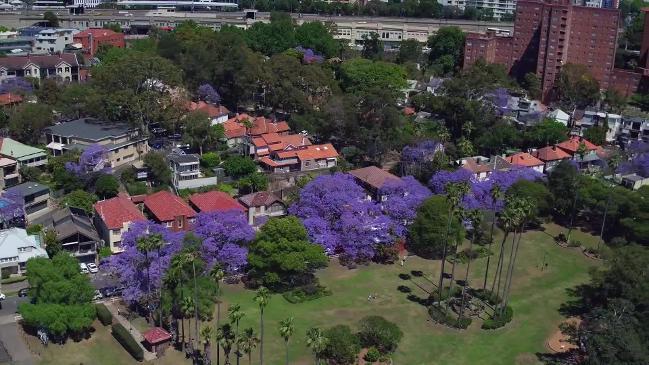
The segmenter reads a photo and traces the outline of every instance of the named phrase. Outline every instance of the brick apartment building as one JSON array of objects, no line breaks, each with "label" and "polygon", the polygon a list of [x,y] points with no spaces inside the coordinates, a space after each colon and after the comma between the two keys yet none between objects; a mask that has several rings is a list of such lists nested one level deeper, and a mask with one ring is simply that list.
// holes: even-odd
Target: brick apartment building
[{"label": "brick apartment building", "polygon": [[102,45],[107,45],[120,48],[125,48],[125,36],[123,33],[119,33],[109,29],[88,29],[74,35],[74,42],[82,44],[82,51],[85,56],[93,57],[99,50]]},{"label": "brick apartment building", "polygon": [[[530,72],[536,73],[542,83],[543,99],[548,100],[551,96],[555,81],[563,65],[568,63],[585,65],[598,81],[602,89],[614,89],[626,95],[632,94],[639,87],[643,72],[647,75],[647,63],[641,63],[639,72],[614,68],[615,54],[617,46],[617,34],[619,26],[619,10],[572,5],[571,0],[519,0],[517,4],[515,25],[513,35],[505,35],[490,31],[485,34],[471,33],[467,34],[464,56],[464,68],[468,67],[481,58],[488,62],[502,64],[506,67],[512,76],[519,78]],[[643,41],[643,48],[645,56],[649,46],[648,23],[645,19],[645,31]]]}]

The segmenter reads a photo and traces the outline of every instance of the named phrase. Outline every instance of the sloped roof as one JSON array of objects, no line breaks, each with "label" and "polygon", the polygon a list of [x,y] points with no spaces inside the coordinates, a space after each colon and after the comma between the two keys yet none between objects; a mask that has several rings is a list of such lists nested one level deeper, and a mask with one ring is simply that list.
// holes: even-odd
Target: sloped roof
[{"label": "sloped roof", "polygon": [[11,157],[16,159],[20,159],[28,156],[31,158],[41,156],[45,156],[45,151],[25,144],[19,142],[7,137],[3,138],[0,138],[0,154]]},{"label": "sloped roof", "polygon": [[199,101],[197,102],[191,102],[189,105],[189,109],[193,111],[198,110],[206,113],[210,118],[214,118],[229,114],[229,110],[225,106],[219,105],[218,106],[213,104],[207,103],[204,101]]},{"label": "sloped roof", "polygon": [[147,196],[144,200],[144,204],[157,220],[162,222],[174,220],[177,216],[185,216],[190,218],[196,216],[196,212],[184,201],[179,197],[167,191],[163,190]]},{"label": "sloped roof", "polygon": [[99,241],[100,239],[94,227],[90,218],[83,210],[75,208],[65,207],[54,212],[49,216],[47,221],[40,223],[47,227],[52,227],[57,232],[57,236],[59,240],[75,235],[78,233],[83,235],[93,241]]},{"label": "sloped roof", "polygon": [[474,158],[468,158],[464,160],[462,167],[463,168],[470,171],[475,174],[490,172],[493,170],[489,162],[480,162]]},{"label": "sloped roof", "polygon": [[74,35],[74,38],[82,38],[87,37],[91,35],[96,39],[101,39],[105,37],[113,36],[118,35],[123,35],[123,33],[118,33],[114,31],[109,29],[99,28],[93,28],[91,29],[87,29],[80,32]]},{"label": "sloped roof", "polygon": [[[36,237],[27,234],[25,229],[19,228],[12,228],[0,231],[0,258],[9,258],[18,257],[18,262],[26,262],[29,258],[38,257],[47,257],[47,253],[36,240]],[[26,251],[20,252],[19,249],[23,247],[30,247],[31,251]]]},{"label": "sloped roof", "polygon": [[521,152],[516,154],[506,157],[506,160],[513,165],[529,167],[539,166],[544,165],[544,162],[526,152]]},{"label": "sloped roof", "polygon": [[0,94],[0,105],[4,105],[2,106],[9,105],[19,103],[23,101],[23,97],[21,95],[12,93],[2,93],[4,94]]},{"label": "sloped roof", "polygon": [[303,146],[299,148],[294,150],[282,151],[277,151],[277,156],[281,159],[294,158],[296,157],[303,161],[306,160],[320,159],[331,158],[335,158],[339,156],[338,152],[335,149],[332,144],[328,143],[329,144]]},{"label": "sloped roof", "polygon": [[556,145],[559,147],[569,153],[574,154],[578,150],[581,143],[583,143],[587,151],[597,150],[598,146],[592,143],[586,139],[582,137],[576,136],[572,136],[571,138]]},{"label": "sloped roof", "polygon": [[381,189],[387,181],[399,181],[400,178],[376,166],[370,166],[366,167],[349,171],[349,174],[353,175],[357,179],[371,186],[376,189]]},{"label": "sloped roof", "polygon": [[567,153],[561,149],[556,146],[547,146],[532,152],[533,156],[544,162],[561,160],[565,159],[569,159],[571,156]]},{"label": "sloped roof", "polygon": [[94,204],[94,209],[109,229],[121,229],[126,222],[144,221],[146,219],[142,213],[137,207],[128,197],[122,196],[118,196],[113,198],[101,201]]},{"label": "sloped roof", "polygon": [[244,212],[245,208],[228,194],[220,191],[208,191],[210,192],[193,194],[189,199],[192,204],[198,208],[200,212],[212,212],[217,211],[222,212],[230,210],[239,210]]},{"label": "sloped roof", "polygon": [[[253,117],[245,114],[238,114],[224,123],[225,135],[229,138],[241,137],[247,134],[256,137],[268,133],[281,133],[289,131],[291,130],[286,121],[276,121],[263,117]],[[242,122],[249,120],[252,125],[248,131]]]},{"label": "sloped roof", "polygon": [[0,58],[0,68],[3,67],[10,70],[22,69],[31,63],[43,68],[54,68],[62,62],[64,62],[72,66],[79,66],[79,63],[76,54],[72,53],[61,53],[63,54],[51,55],[37,55],[33,54],[22,56],[9,56]]},{"label": "sloped roof", "polygon": [[258,192],[249,194],[239,197],[239,201],[246,207],[254,207],[269,206],[276,202],[284,203],[278,197],[271,193],[267,192]]},{"label": "sloped roof", "polygon": [[159,327],[154,327],[143,334],[144,339],[150,344],[154,345],[158,344],[162,342],[168,341],[173,337],[170,333],[163,329]]},{"label": "sloped roof", "polygon": [[282,136],[277,133],[268,133],[252,139],[253,144],[257,147],[263,147],[267,146],[271,151],[277,151],[285,149],[291,147],[298,147],[302,146],[311,145],[311,141],[305,136],[301,134],[296,134],[286,135]]}]

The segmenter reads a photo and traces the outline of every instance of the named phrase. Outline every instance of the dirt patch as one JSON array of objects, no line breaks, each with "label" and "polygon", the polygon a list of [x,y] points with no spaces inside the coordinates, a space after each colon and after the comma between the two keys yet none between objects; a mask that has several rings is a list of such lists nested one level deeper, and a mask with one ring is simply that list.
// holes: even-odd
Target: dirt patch
[{"label": "dirt patch", "polygon": [[[568,352],[569,351],[577,348],[577,346],[569,342],[568,341],[568,336],[563,333],[558,329],[547,339],[547,347],[552,351],[556,353]],[[579,326],[580,320],[576,318],[571,318],[567,320],[566,319],[566,323],[571,323]]]}]

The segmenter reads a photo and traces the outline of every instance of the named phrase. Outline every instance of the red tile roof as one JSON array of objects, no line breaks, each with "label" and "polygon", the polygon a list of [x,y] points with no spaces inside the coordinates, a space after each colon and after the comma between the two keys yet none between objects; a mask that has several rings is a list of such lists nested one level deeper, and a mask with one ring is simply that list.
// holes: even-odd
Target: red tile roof
[{"label": "red tile roof", "polygon": [[131,201],[128,197],[122,196],[118,196],[113,198],[101,201],[94,204],[94,209],[106,225],[108,229],[121,229],[126,222],[144,221],[146,219],[137,207]]},{"label": "red tile roof", "polygon": [[200,212],[206,212],[236,210],[244,211],[245,207],[240,204],[228,194],[220,191],[211,191],[209,192],[196,194],[192,195],[189,199],[192,204],[198,208]]},{"label": "red tile roof", "polygon": [[249,207],[254,207],[269,206],[276,202],[283,203],[278,197],[271,193],[267,192],[258,192],[250,194],[239,197],[239,200],[244,206]]},{"label": "red tile roof", "polygon": [[506,160],[513,165],[529,167],[540,166],[544,165],[544,162],[526,152],[522,152],[506,157]]},{"label": "red tile roof", "polygon": [[475,174],[483,173],[484,172],[489,172],[493,171],[493,169],[488,161],[486,162],[482,162],[478,163],[475,158],[467,158],[462,166],[465,169],[470,171]]},{"label": "red tile roof", "polygon": [[374,166],[370,166],[358,169],[349,171],[349,173],[359,180],[377,189],[381,189],[386,182],[391,180],[398,181],[400,180],[400,178],[378,167]]},{"label": "red tile roof", "polygon": [[[231,138],[240,137],[246,135],[246,131],[250,136],[256,137],[268,133],[282,133],[290,131],[290,128],[287,122],[283,121],[275,121],[262,117],[252,117],[245,113],[243,114],[238,114],[224,123],[226,137]],[[249,120],[252,125],[248,131],[246,129],[243,123],[245,120]]]},{"label": "red tile roof", "polygon": [[144,339],[151,345],[155,345],[163,342],[168,341],[172,338],[171,334],[165,330],[159,327],[154,327],[143,334]]},{"label": "red tile roof", "polygon": [[282,136],[277,133],[266,133],[268,134],[263,134],[258,137],[252,139],[253,144],[258,148],[263,147],[268,147],[272,151],[277,151],[285,149],[291,147],[298,147],[302,146],[311,145],[311,141],[305,136],[301,134],[296,134],[286,135]]},{"label": "red tile roof", "polygon": [[541,148],[536,151],[532,152],[532,155],[540,160],[545,162],[561,160],[565,159],[569,159],[571,156],[567,153],[561,149],[555,146],[548,146]]},{"label": "red tile roof", "polygon": [[573,136],[568,140],[560,143],[556,146],[573,155],[578,149],[582,142],[585,146],[586,150],[589,151],[595,150],[599,147],[586,139],[582,137],[577,136]]},{"label": "red tile roof", "polygon": [[231,138],[244,137],[246,134],[246,127],[234,120],[231,119],[222,124],[224,128],[224,133],[227,138]]},{"label": "red tile roof", "polygon": [[94,39],[95,38],[100,38],[100,39],[104,37],[117,35],[124,34],[122,33],[118,33],[114,31],[109,29],[98,28],[94,28],[92,29],[87,29],[80,32],[74,35],[74,38],[89,37],[87,36],[92,35]]},{"label": "red tile roof", "polygon": [[412,107],[405,107],[403,110],[404,115],[408,116],[412,116],[412,115],[416,114],[416,110]]},{"label": "red tile roof", "polygon": [[191,102],[189,105],[189,109],[193,111],[197,110],[205,112],[210,118],[214,118],[229,114],[229,110],[225,107],[220,105],[219,106],[207,103],[203,101],[198,102]]},{"label": "red tile roof", "polygon": [[196,216],[196,212],[184,201],[179,197],[169,192],[164,190],[147,196],[144,200],[144,204],[147,208],[155,217],[160,222],[172,221],[179,216],[185,216],[189,218]]},{"label": "red tile roof", "polygon": [[10,93],[2,93],[4,94],[0,94],[0,105],[5,106],[5,105],[9,105],[19,103],[23,101],[23,97],[21,95]]},{"label": "red tile roof", "polygon": [[312,160],[330,158],[335,158],[339,156],[338,152],[335,149],[332,144],[328,143],[328,144],[304,146],[300,148],[293,150],[283,151],[277,152],[277,156],[281,159],[293,158],[296,157],[302,161],[307,160]]}]

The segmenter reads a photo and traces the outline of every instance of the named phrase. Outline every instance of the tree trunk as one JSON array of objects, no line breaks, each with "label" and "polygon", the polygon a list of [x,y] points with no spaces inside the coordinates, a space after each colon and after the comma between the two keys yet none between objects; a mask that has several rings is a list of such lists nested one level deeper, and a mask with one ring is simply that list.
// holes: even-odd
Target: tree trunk
[{"label": "tree trunk", "polygon": [[150,307],[151,302],[151,298],[150,277],[150,267],[151,263],[150,263],[148,255],[148,251],[146,251],[145,254],[146,259],[147,263],[147,268],[146,272],[147,278],[147,296],[146,300],[147,306],[147,311],[149,319],[154,326],[156,325],[153,321],[153,315],[152,311]]},{"label": "tree trunk", "polygon": [[263,365],[263,353],[264,335],[264,326],[263,315],[264,311],[262,307],[261,309],[260,316],[260,365]]},{"label": "tree trunk", "polygon": [[[488,247],[489,252],[491,252],[493,237],[495,226],[496,219],[496,215],[495,202],[494,205],[492,212],[492,222],[490,232],[489,246]],[[490,263],[490,259],[491,255],[490,254],[487,256],[487,260],[485,272],[483,286],[483,291],[486,290],[487,281]]]},{"label": "tree trunk", "polygon": [[491,289],[492,294],[494,293],[496,282],[499,281],[499,273],[502,273],[502,268],[504,259],[505,247],[505,243],[509,233],[509,231],[505,231],[503,239],[500,246],[499,258],[497,264],[496,270],[492,284]]},{"label": "tree trunk", "polygon": [[[162,278],[161,281],[158,291],[158,295],[159,315],[159,327],[162,328],[163,326],[162,319],[163,315],[162,310]],[[161,273],[160,266],[160,248],[158,245],[157,249],[158,259],[157,258],[158,264],[158,269]]]},{"label": "tree trunk", "polygon": [[[237,341],[236,344],[236,350],[235,348],[236,361],[237,365],[241,364],[240,363],[240,350],[239,341]],[[237,320],[236,323],[236,333],[237,339],[239,336],[239,320]]]},{"label": "tree trunk", "polygon": [[[502,300],[501,304],[505,303],[505,298],[507,286],[509,282],[513,269],[513,261],[514,253],[516,245],[517,237],[517,232],[520,232],[520,228],[518,231],[515,228],[514,233],[512,240],[512,244],[511,248],[510,253],[505,280],[503,284],[503,291]],[[500,309],[505,308],[501,305]]]},{"label": "tree trunk", "polygon": [[439,294],[438,301],[438,306],[442,307],[441,306],[441,302],[443,290],[444,274],[446,257],[447,253],[448,243],[448,238],[450,234],[450,230],[452,221],[452,211],[449,207],[448,216],[445,239],[444,242],[443,253],[441,265],[441,269],[440,273],[438,290]]},{"label": "tree trunk", "polygon": [[573,229],[574,219],[576,213],[576,209],[579,192],[578,193],[578,189],[575,193],[575,197],[574,197],[570,220],[569,224],[569,228],[566,239],[567,239],[567,244],[569,244],[571,235]]},{"label": "tree trunk", "polygon": [[[192,261],[193,274],[194,286],[194,301],[195,323],[195,338],[197,342],[199,338],[199,325],[198,304],[198,299],[197,284],[196,280],[195,261]],[[192,347],[195,349],[197,346]]]},{"label": "tree trunk", "polygon": [[456,265],[457,257],[457,252],[458,246],[457,241],[454,246],[454,250],[452,268],[449,287],[449,297],[445,305],[447,311],[448,311],[451,293],[455,283],[455,279],[454,277]]},{"label": "tree trunk", "polygon": [[[471,263],[471,259],[469,256],[466,270],[465,274],[464,283],[462,290],[461,304],[459,316],[460,321],[463,317],[465,305],[465,295],[468,281],[468,277],[470,270]],[[470,242],[469,252],[471,252],[473,247],[476,236],[476,228],[474,227],[474,233],[472,238]]]},{"label": "tree trunk", "polygon": [[523,229],[521,228],[519,232],[519,237],[516,244],[513,260],[511,267],[512,267],[509,279],[509,281],[506,288],[506,292],[504,300],[504,304],[502,308],[503,311],[506,310],[508,303],[511,286],[514,271],[515,267],[515,263],[517,259],[517,255],[520,244],[522,237],[522,233]]},{"label": "tree trunk", "polygon": [[[221,305],[220,298],[219,301],[217,303],[217,313],[216,326],[217,330],[218,330],[220,322],[220,303]],[[220,349],[218,345],[217,348],[217,365],[220,365]]]},{"label": "tree trunk", "polygon": [[286,365],[289,365],[289,351],[288,340],[285,341],[286,357]]},{"label": "tree trunk", "polygon": [[607,201],[604,212],[602,224],[600,232],[600,235],[597,247],[598,254],[599,256],[599,252],[600,248],[602,242],[603,244],[603,234],[605,227],[607,215],[612,196],[612,195],[613,194],[609,193]]}]

